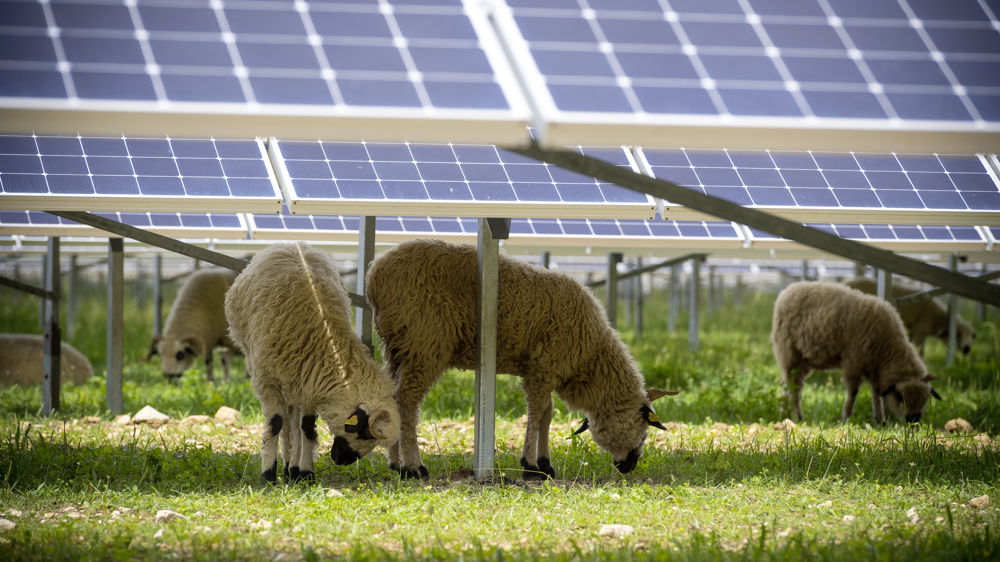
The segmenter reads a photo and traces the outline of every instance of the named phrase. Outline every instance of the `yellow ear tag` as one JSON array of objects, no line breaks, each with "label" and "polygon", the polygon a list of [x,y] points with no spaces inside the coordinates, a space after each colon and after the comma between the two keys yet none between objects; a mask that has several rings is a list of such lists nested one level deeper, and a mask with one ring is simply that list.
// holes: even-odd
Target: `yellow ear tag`
[{"label": "yellow ear tag", "polygon": [[347,425],[355,426],[358,425],[358,418],[356,414],[348,418],[344,423]]},{"label": "yellow ear tag", "polygon": [[650,411],[648,414],[648,419],[650,423],[659,423],[660,421],[658,417],[656,416],[655,412]]}]

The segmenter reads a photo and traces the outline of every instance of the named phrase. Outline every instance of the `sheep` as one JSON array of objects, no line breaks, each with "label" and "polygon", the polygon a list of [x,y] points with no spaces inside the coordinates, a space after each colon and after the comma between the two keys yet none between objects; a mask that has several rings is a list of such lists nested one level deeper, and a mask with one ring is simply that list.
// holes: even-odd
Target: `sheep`
[{"label": "sheep", "polygon": [[815,369],[841,368],[848,395],[842,410],[842,420],[846,421],[852,413],[858,389],[863,381],[869,382],[873,389],[873,415],[877,422],[884,423],[883,399],[892,412],[899,412],[905,404],[904,416],[908,423],[918,422],[930,395],[941,399],[928,383],[935,378],[929,374],[913,346],[907,341],[904,327],[896,310],[885,301],[836,283],[806,281],[790,284],[779,295],[774,305],[771,341],[777,362],[782,372],[789,408],[797,419],[802,420],[801,392],[804,379]]},{"label": "sheep", "polygon": [[230,378],[229,364],[230,354],[235,347],[228,334],[228,327],[223,309],[224,297],[238,273],[227,269],[203,269],[194,272],[188,277],[180,289],[167,318],[162,336],[154,336],[147,360],[157,354],[161,356],[163,373],[168,379],[178,378],[193,365],[196,358],[204,359],[207,380],[213,380],[213,349],[218,346],[226,347],[221,356],[225,380]]},{"label": "sheep", "polygon": [[[40,335],[24,334],[0,334],[0,384],[9,385],[29,386],[40,384],[43,378],[44,337]],[[86,357],[68,343],[61,342],[60,381],[80,384],[94,375],[92,368]]]},{"label": "sheep", "polygon": [[[947,308],[934,299],[928,299],[920,301],[905,303],[896,307],[912,342],[918,349],[923,358],[926,339],[931,336],[938,337],[947,344],[949,332]],[[966,356],[971,350],[971,345],[975,336],[973,326],[959,315],[957,321],[957,346]],[[875,280],[868,278],[858,278],[844,282],[847,286],[872,295],[877,294],[877,285]],[[891,287],[890,298],[895,299],[922,291],[921,289],[894,281]]]},{"label": "sheep", "polygon": [[399,418],[390,378],[353,331],[349,319],[349,302],[345,285],[328,255],[306,244],[275,244],[258,253],[229,289],[224,302],[232,338],[245,353],[251,382],[268,425],[264,432],[262,451],[262,478],[269,483],[277,481],[277,436],[281,433],[285,481],[314,480],[313,457],[317,444],[316,415],[322,416],[335,438],[330,455],[337,465],[351,464],[380,444],[386,446],[399,439]]},{"label": "sheep", "polygon": [[[571,277],[500,255],[496,355],[497,372],[521,376],[527,403],[527,427],[520,461],[526,479],[542,479],[556,476],[549,457],[548,433],[553,407],[551,394],[554,390],[571,409],[585,411],[587,418],[579,432],[589,427],[597,444],[610,452],[618,470],[625,474],[636,467],[649,425],[663,429],[650,403],[666,393],[653,388],[644,393],[644,379],[592,293]],[[475,361],[477,249],[470,245],[456,245],[437,240],[414,240],[402,243],[376,258],[366,276],[366,294],[390,372],[396,383],[396,395],[401,417],[401,439],[388,450],[390,466],[404,478],[428,478],[416,441],[420,403],[447,366],[472,370]]]}]

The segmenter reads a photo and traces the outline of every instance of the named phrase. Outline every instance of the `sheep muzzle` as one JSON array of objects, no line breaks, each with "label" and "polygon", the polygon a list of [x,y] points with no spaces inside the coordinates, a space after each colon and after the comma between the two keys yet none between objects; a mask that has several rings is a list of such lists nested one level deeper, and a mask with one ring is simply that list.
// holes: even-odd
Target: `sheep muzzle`
[{"label": "sheep muzzle", "polygon": [[641,455],[641,447],[636,447],[630,451],[625,459],[621,461],[615,461],[614,465],[620,473],[625,474],[634,470]]},{"label": "sheep muzzle", "polygon": [[358,460],[360,456],[350,445],[347,439],[341,436],[336,436],[331,451],[331,457],[335,464],[343,466],[352,464]]}]

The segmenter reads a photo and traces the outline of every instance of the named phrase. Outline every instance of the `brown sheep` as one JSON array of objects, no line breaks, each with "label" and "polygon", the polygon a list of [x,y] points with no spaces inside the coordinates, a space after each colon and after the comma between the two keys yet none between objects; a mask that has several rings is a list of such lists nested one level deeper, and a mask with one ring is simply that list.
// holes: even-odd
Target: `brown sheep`
[{"label": "brown sheep", "polygon": [[[43,378],[44,337],[40,335],[24,334],[0,334],[0,384],[15,384],[21,386],[39,385]],[[92,366],[84,355],[67,343],[61,342],[60,382],[79,384],[93,376]]]}]

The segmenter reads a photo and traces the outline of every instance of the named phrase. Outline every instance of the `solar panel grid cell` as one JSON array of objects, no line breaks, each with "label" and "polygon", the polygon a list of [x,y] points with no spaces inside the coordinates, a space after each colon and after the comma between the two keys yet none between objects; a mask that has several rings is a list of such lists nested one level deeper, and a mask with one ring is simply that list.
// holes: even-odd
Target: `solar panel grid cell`
[{"label": "solar panel grid cell", "polygon": [[[234,239],[245,239],[248,228],[238,214],[231,213],[160,213],[138,212],[96,212],[97,215],[128,225],[178,237],[204,237]],[[0,215],[0,232],[13,234],[36,235],[76,236],[87,234],[91,227],[41,211],[21,210],[1,210]]]}]

